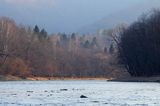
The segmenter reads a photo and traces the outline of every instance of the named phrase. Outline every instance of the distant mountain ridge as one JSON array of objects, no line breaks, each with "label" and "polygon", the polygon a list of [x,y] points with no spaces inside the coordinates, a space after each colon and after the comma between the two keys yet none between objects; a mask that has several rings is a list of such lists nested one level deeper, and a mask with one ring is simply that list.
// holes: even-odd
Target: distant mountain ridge
[{"label": "distant mountain ridge", "polygon": [[[156,3],[150,4],[148,2],[142,5],[140,5],[140,4],[133,7],[127,8],[125,10],[121,10],[112,14],[111,14],[96,22],[92,24],[88,25],[85,26],[79,29],[78,32],[83,33],[94,33],[98,31],[98,30],[105,29],[109,29],[114,27],[118,25],[123,23],[128,24],[129,24],[137,20],[141,15],[141,14],[146,13],[155,8],[157,9],[158,8],[159,10],[160,6],[160,3]],[[157,1],[152,1],[155,2]]]}]

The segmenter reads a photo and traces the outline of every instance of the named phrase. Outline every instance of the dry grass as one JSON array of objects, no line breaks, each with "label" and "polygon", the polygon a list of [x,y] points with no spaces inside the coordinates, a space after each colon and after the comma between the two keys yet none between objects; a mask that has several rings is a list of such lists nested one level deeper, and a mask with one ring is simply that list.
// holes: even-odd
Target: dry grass
[{"label": "dry grass", "polygon": [[41,81],[54,80],[111,80],[111,78],[102,78],[104,77],[96,78],[76,78],[62,77],[30,77],[26,79],[28,80],[37,81]]}]

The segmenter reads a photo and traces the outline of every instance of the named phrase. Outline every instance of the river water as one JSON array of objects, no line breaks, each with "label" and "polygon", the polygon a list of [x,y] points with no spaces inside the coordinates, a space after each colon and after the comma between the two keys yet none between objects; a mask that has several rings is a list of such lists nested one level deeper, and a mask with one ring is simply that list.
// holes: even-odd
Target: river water
[{"label": "river water", "polygon": [[[104,80],[94,81],[96,80],[84,80],[86,81],[80,80],[69,80],[65,81],[18,81],[4,82],[0,82],[0,106],[160,106],[160,83],[141,83],[115,82],[108,82]],[[87,96],[89,98],[80,98],[81,95]]]}]

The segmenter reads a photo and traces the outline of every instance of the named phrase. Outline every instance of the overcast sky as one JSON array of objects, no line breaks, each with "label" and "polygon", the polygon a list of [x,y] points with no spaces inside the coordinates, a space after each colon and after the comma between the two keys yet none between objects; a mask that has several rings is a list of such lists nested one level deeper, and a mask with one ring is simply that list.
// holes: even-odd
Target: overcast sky
[{"label": "overcast sky", "polygon": [[122,11],[127,11],[131,8],[133,13],[133,8],[137,9],[142,8],[141,11],[145,11],[154,7],[159,7],[160,5],[160,0],[0,0],[0,16],[7,16],[13,19],[19,24],[21,24],[33,26],[36,24],[44,28],[51,33],[63,32],[67,32],[67,33],[71,32],[75,32],[79,29],[85,26],[89,25],[106,17],[111,14],[116,13],[119,11],[124,12]]}]

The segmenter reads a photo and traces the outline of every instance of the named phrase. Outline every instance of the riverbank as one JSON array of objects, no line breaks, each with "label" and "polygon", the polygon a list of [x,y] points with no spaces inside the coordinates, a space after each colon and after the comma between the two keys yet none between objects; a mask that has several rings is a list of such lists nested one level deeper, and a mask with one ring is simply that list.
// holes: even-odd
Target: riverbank
[{"label": "riverbank", "polygon": [[160,76],[155,76],[153,77],[129,77],[123,78],[119,78],[108,80],[109,81],[122,82],[160,82]]},{"label": "riverbank", "polygon": [[57,80],[112,80],[112,78],[106,78],[102,77],[90,78],[88,77],[86,78],[87,77],[83,78],[67,77],[31,77],[23,78],[9,75],[5,76],[0,75],[0,81],[42,81]]},{"label": "riverbank", "polygon": [[107,78],[103,77],[89,78],[90,77],[85,78],[87,77],[83,78],[67,77],[31,77],[23,78],[9,75],[5,76],[0,75],[0,81],[42,81],[57,80],[103,80],[115,82],[160,82],[160,76],[148,77],[133,77],[127,76],[129,77],[114,78]]},{"label": "riverbank", "polygon": [[111,78],[105,78],[101,77],[93,78],[82,78],[68,77],[29,77],[27,78],[26,79],[26,80],[37,81],[42,81],[55,80],[111,80]]}]

